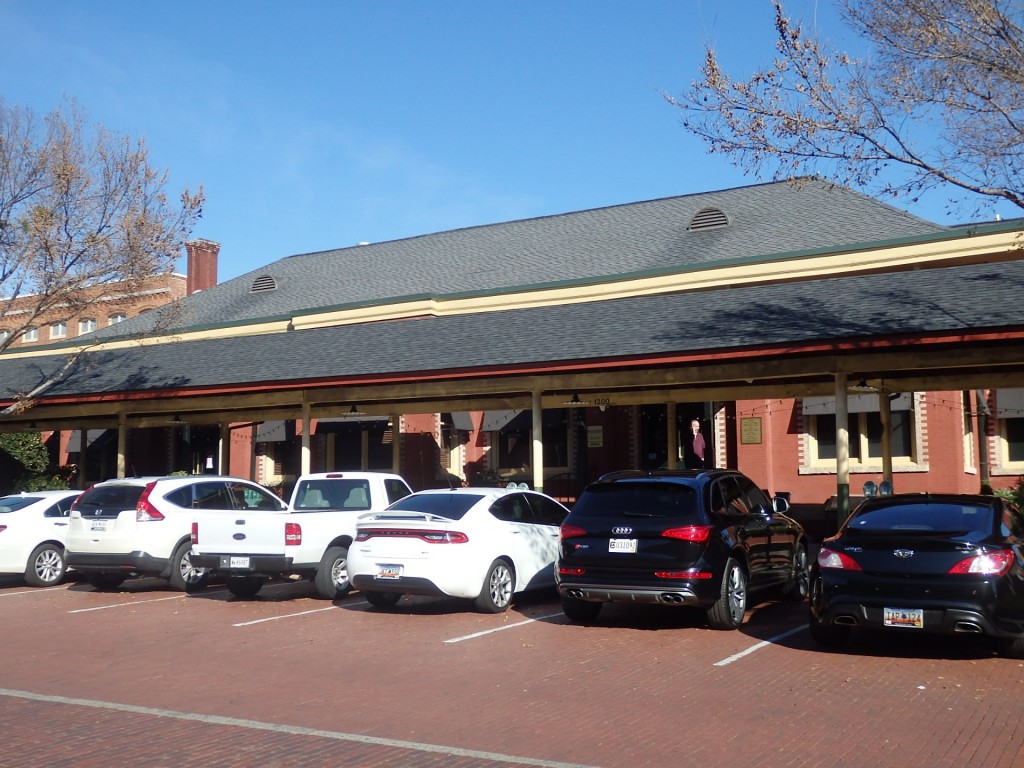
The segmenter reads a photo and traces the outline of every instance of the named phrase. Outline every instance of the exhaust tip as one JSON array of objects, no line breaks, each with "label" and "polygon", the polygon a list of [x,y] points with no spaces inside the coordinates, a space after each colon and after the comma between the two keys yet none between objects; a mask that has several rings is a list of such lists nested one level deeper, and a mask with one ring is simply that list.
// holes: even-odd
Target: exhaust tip
[{"label": "exhaust tip", "polygon": [[857,626],[859,621],[853,616],[847,615],[843,615],[835,618],[833,621],[834,624],[844,626]]},{"label": "exhaust tip", "polygon": [[979,634],[983,631],[979,625],[973,622],[965,621],[959,621],[954,626],[954,632],[960,633]]}]

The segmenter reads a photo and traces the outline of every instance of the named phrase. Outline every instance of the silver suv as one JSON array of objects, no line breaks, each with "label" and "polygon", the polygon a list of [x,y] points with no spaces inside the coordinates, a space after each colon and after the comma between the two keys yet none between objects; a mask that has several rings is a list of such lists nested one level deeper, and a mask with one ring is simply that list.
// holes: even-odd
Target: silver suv
[{"label": "silver suv", "polygon": [[209,574],[192,566],[190,556],[192,522],[205,516],[254,511],[281,512],[288,508],[278,497],[256,483],[233,477],[203,475],[129,478],[100,482],[87,489],[73,505],[65,547],[68,567],[82,573],[85,579],[97,589],[114,589],[130,576],[157,576],[168,580],[172,588],[182,591],[193,591],[205,587]]}]

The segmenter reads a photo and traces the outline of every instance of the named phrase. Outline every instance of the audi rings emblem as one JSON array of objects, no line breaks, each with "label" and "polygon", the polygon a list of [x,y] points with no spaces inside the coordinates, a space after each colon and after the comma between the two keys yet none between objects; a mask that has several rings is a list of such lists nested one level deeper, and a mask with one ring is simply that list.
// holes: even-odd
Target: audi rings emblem
[{"label": "audi rings emblem", "polygon": [[914,551],[910,549],[897,549],[893,551],[894,555],[899,558],[909,558],[914,555]]},{"label": "audi rings emblem", "polygon": [[633,533],[633,528],[626,526],[617,526],[612,528],[612,533],[618,535],[627,535]]}]

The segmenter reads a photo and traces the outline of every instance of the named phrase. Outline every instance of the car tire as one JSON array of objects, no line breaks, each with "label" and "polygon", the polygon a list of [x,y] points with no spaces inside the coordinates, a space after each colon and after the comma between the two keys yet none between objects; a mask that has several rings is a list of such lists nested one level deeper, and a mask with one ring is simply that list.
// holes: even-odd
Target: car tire
[{"label": "car tire", "polygon": [[745,614],[747,599],[747,574],[739,562],[733,558],[728,558],[723,573],[719,596],[715,603],[707,611],[707,621],[712,629],[721,630],[735,630],[741,625]]},{"label": "car tire", "polygon": [[806,545],[800,543],[794,553],[791,565],[792,573],[783,590],[783,597],[790,600],[801,601],[809,595],[809,582],[810,578],[808,556]]},{"label": "car tire", "polygon": [[1017,659],[1024,659],[1024,637],[1001,639],[997,645],[997,652],[1002,656],[1006,658]]},{"label": "car tire", "polygon": [[25,582],[31,587],[44,587],[56,585],[62,580],[66,572],[66,561],[63,548],[52,543],[43,543],[36,547],[30,555],[24,575]]},{"label": "car tire", "polygon": [[596,620],[601,611],[603,603],[588,601],[566,596],[561,596],[561,607],[566,617],[575,622],[587,624],[591,623]]},{"label": "car tire", "polygon": [[511,603],[515,581],[515,575],[509,562],[503,559],[497,559],[489,567],[483,583],[481,591],[475,602],[477,610],[484,613],[500,613],[506,611]]},{"label": "car tire", "polygon": [[812,615],[809,619],[809,631],[814,642],[820,646],[827,648],[838,648],[844,646],[848,642],[850,635],[850,628],[845,626],[839,626],[832,624],[827,624],[819,621]]},{"label": "car tire", "polygon": [[394,607],[402,597],[402,593],[394,592],[367,591],[362,594],[372,607],[384,609]]},{"label": "car tire", "polygon": [[226,586],[229,592],[234,596],[240,598],[252,598],[260,591],[266,580],[264,576],[228,576],[226,579]]},{"label": "car tire", "polygon": [[177,548],[172,556],[170,566],[169,584],[174,590],[191,593],[204,589],[209,579],[209,573],[204,569],[199,569],[194,567],[191,562],[191,545],[190,541],[185,541]]},{"label": "car tire", "polygon": [[315,586],[318,597],[329,600],[339,599],[347,595],[351,588],[347,565],[348,548],[335,546],[327,549],[323,556],[314,579]]},{"label": "car tire", "polygon": [[94,573],[85,573],[83,578],[95,589],[101,591],[108,591],[118,588],[127,578],[126,574],[110,572],[98,572]]}]

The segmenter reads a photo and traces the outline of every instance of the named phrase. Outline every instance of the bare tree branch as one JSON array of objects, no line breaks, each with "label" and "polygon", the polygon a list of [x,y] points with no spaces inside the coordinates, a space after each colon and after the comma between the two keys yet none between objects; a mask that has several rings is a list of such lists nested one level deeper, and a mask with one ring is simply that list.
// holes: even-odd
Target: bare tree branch
[{"label": "bare tree branch", "polygon": [[70,320],[105,298],[104,287],[116,287],[118,293],[131,293],[155,276],[171,271],[188,235],[202,211],[203,192],[182,191],[178,203],[171,205],[166,196],[167,173],[150,167],[145,143],[114,135],[102,127],[90,129],[72,101],[41,119],[27,109],[9,108],[0,99],[0,329],[8,332],[0,341],[0,354],[40,320],[55,322]]},{"label": "bare tree branch", "polygon": [[1024,208],[1024,28],[1024,3],[1019,0],[836,0],[846,23],[865,41],[871,54],[861,60],[833,49],[786,16],[782,0],[774,0],[777,58],[744,80],[734,80],[724,72],[714,49],[707,49],[701,76],[682,97],[665,96],[683,111],[683,126],[708,143],[711,152],[725,154],[747,172],[779,178],[819,174],[875,194],[915,199],[921,192],[937,188],[952,189],[951,205],[966,204],[976,210],[1002,199]]}]

